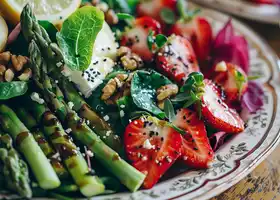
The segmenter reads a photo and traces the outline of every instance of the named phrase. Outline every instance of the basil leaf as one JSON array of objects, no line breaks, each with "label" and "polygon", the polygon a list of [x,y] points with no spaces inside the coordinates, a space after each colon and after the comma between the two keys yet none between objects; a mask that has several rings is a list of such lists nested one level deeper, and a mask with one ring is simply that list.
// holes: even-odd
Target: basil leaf
[{"label": "basil leaf", "polygon": [[135,18],[135,17],[129,14],[125,13],[117,13],[117,17],[121,20],[134,20]]},{"label": "basil leaf", "polygon": [[58,31],[56,27],[50,22],[45,20],[39,20],[38,22],[47,32],[51,40],[51,41],[55,42],[57,41],[56,39],[56,35]]},{"label": "basil leaf", "polygon": [[130,114],[130,119],[132,120],[137,119],[143,116],[150,116],[152,115],[148,112],[144,111],[135,111]]},{"label": "basil leaf", "polygon": [[165,118],[165,113],[161,110],[158,107],[156,103],[156,90],[162,86],[173,83],[169,80],[169,79],[162,75],[154,71],[144,71],[140,70],[135,73],[132,80],[131,87],[131,94],[134,102],[138,108],[148,111],[162,119]]},{"label": "basil leaf", "polygon": [[163,47],[167,41],[167,37],[161,34],[158,34],[155,39],[156,44],[159,49]]},{"label": "basil leaf", "polygon": [[13,82],[1,82],[0,85],[0,100],[5,100],[10,99],[14,97],[20,96],[26,93],[28,89],[28,85],[27,82],[19,81],[15,81]]},{"label": "basil leaf", "polygon": [[160,16],[163,21],[168,24],[174,24],[176,19],[175,16],[175,15],[171,9],[167,8],[163,8],[160,13]]},{"label": "basil leaf", "polygon": [[171,122],[175,119],[175,113],[174,108],[170,100],[168,99],[166,99],[164,103],[164,110],[166,118],[169,119],[170,123]]},{"label": "basil leaf", "polygon": [[94,42],[98,33],[102,28],[104,20],[104,13],[97,8],[90,6],[86,6],[81,8],[80,8],[68,17],[63,23],[61,31],[57,35],[57,40],[59,45],[63,52],[66,64],[72,69],[81,71],[87,69],[90,64],[92,55]]}]

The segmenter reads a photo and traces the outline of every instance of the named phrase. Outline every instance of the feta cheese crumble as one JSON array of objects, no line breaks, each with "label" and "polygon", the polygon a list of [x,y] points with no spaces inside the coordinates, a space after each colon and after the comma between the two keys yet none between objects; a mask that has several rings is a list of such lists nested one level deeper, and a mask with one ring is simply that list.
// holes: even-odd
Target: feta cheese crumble
[{"label": "feta cheese crumble", "polygon": [[35,92],[33,92],[30,97],[31,97],[32,100],[40,104],[43,104],[45,102],[44,99],[40,98],[39,94]]}]

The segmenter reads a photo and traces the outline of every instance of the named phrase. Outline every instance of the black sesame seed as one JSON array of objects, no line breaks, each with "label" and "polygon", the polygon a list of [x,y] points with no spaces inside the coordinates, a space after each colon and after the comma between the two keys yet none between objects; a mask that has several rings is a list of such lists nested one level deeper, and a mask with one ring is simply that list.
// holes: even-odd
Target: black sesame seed
[{"label": "black sesame seed", "polygon": [[184,114],[183,119],[186,120],[186,116]]},{"label": "black sesame seed", "polygon": [[161,141],[164,141],[164,139],[165,138],[161,137]]},{"label": "black sesame seed", "polygon": [[188,120],[185,122],[189,123],[192,121]]},{"label": "black sesame seed", "polygon": [[195,150],[195,151],[199,149],[195,147],[192,149]]},{"label": "black sesame seed", "polygon": [[102,60],[105,62],[108,60],[106,58]]}]

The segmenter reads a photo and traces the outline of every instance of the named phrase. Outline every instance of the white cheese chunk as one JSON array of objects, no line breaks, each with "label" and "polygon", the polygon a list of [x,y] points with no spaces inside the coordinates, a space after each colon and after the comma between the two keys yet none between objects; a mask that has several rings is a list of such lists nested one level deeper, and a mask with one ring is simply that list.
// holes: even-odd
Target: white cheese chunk
[{"label": "white cheese chunk", "polygon": [[99,57],[108,57],[114,60],[116,59],[118,43],[116,41],[114,34],[107,23],[105,21],[103,25],[103,26],[99,33],[98,34],[94,44],[93,51],[93,55]]},{"label": "white cheese chunk", "polygon": [[[75,83],[80,92],[87,98],[91,95],[94,90],[100,85],[108,74],[113,71],[113,68],[115,64],[113,60],[109,58],[101,57],[94,57],[92,60],[91,64],[88,69],[83,72],[79,71],[73,71],[65,66],[64,73],[64,74],[68,74],[69,80]],[[70,73],[66,72],[70,70]]]}]

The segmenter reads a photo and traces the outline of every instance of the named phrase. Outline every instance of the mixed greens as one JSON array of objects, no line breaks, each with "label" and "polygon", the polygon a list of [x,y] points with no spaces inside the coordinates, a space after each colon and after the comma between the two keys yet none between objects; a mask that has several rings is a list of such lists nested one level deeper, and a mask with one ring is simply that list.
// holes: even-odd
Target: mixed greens
[{"label": "mixed greens", "polygon": [[[245,123],[238,114],[245,109],[254,112],[262,105],[263,90],[248,77],[248,44],[243,37],[234,35],[231,21],[218,33],[214,45],[211,26],[205,18],[197,15],[200,11],[189,9],[185,1],[168,0],[162,1],[146,1],[124,0],[101,2],[117,13],[118,23],[109,27],[105,20],[109,17],[97,6],[83,6],[66,19],[59,30],[50,22],[37,20],[29,4],[24,7],[20,19],[19,33],[7,48],[13,53],[20,53],[26,57],[0,53],[0,64],[5,72],[1,72],[0,91],[0,180],[7,183],[0,188],[10,190],[26,198],[34,196],[48,196],[60,199],[69,199],[68,197],[86,197],[119,192],[127,189],[134,193],[141,187],[151,189],[177,160],[181,160],[186,166],[200,169],[207,168],[214,158],[214,152],[223,142],[219,139],[229,135],[240,133],[245,129]],[[33,74],[23,81],[16,77],[27,67]],[[6,66],[13,64],[13,77],[8,76]],[[13,51],[17,45],[24,45],[17,51]],[[260,89],[252,91],[252,86]],[[135,12],[140,17],[132,16]],[[258,102],[251,102],[257,97]],[[228,47],[228,52],[223,51]]]}]

